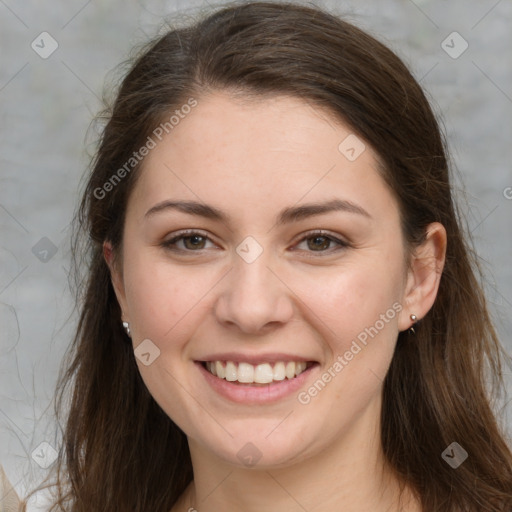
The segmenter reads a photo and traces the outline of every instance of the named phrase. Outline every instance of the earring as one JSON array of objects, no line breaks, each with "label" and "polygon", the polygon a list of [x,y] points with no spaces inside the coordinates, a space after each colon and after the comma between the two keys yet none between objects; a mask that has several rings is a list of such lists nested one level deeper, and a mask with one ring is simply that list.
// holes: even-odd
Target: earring
[{"label": "earring", "polygon": [[[415,324],[417,320],[417,316],[411,313],[410,318],[413,323],[413,325]],[[409,328],[409,332],[412,334],[415,334],[415,331],[414,326],[412,326]]]},{"label": "earring", "polygon": [[124,321],[123,320],[122,324],[128,336],[131,337],[129,323]]}]

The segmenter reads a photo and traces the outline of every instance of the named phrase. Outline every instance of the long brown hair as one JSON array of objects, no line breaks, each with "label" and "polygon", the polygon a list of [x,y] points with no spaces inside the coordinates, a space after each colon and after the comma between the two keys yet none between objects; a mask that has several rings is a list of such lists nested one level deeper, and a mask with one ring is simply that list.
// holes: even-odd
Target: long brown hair
[{"label": "long brown hair", "polygon": [[[79,272],[86,269],[83,292],[79,295],[80,321],[56,388],[56,415],[64,420],[63,441],[55,467],[57,496],[51,510],[168,512],[194,476],[186,436],[155,402],[140,377],[131,344],[122,329],[120,312],[102,251],[102,242],[109,240],[119,258],[127,201],[143,165],[143,160],[106,190],[104,186],[176,108],[215,89],[246,95],[293,95],[323,108],[348,125],[379,154],[382,174],[400,206],[403,233],[410,249],[423,240],[428,223],[442,222],[448,234],[447,256],[438,294],[433,307],[417,326],[414,341],[406,331],[399,335],[392,363],[384,382],[381,438],[385,455],[400,481],[415,492],[425,511],[512,511],[512,455],[492,407],[504,388],[501,375],[504,353],[491,322],[481,285],[482,277],[452,195],[446,144],[424,92],[403,63],[392,51],[362,30],[320,9],[284,3],[246,3],[222,8],[190,26],[170,30],[145,47],[121,83],[113,107],[104,112],[106,123],[77,215],[77,229],[74,248]],[[468,458],[455,470],[441,455],[455,441],[468,453]]]}]

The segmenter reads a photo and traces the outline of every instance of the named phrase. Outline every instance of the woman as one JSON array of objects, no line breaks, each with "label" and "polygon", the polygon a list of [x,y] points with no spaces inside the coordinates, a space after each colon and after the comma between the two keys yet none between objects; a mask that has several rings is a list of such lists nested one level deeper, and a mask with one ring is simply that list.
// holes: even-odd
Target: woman
[{"label": "woman", "polygon": [[124,79],[108,119],[81,204],[76,254],[87,255],[88,275],[72,357],[60,382],[58,410],[68,388],[71,393],[58,469],[58,493],[52,510],[89,511],[341,511],[509,511],[512,507],[512,455],[490,406],[493,395],[486,387],[486,364],[499,389],[503,352],[490,321],[479,280],[452,198],[446,152],[439,127],[421,88],[397,56],[363,31],[316,8],[260,2],[225,8],[189,27],[170,31],[146,48]]}]

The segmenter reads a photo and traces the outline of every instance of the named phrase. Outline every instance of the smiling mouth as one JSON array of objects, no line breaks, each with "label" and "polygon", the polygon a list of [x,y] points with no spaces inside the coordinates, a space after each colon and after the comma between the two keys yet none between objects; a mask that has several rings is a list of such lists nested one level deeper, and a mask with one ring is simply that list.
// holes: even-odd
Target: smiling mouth
[{"label": "smiling mouth", "polygon": [[264,385],[283,381],[286,379],[291,380],[298,376],[313,366],[319,364],[315,362],[296,361],[280,361],[273,363],[265,363],[254,365],[244,362],[222,361],[201,361],[202,366],[213,375],[221,379],[234,383],[256,385]]}]

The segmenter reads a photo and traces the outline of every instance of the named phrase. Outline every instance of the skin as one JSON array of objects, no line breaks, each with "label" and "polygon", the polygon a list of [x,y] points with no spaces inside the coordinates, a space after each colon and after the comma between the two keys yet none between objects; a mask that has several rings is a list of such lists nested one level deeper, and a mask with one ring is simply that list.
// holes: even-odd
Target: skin
[{"label": "skin", "polygon": [[[155,400],[188,437],[195,478],[172,512],[194,508],[200,512],[269,511],[339,511],[342,502],[344,512],[421,510],[407,488],[400,508],[397,499],[397,481],[384,461],[379,437],[382,383],[392,358],[398,333],[412,326],[411,313],[421,319],[432,306],[437,292],[446,250],[446,232],[440,223],[430,224],[427,238],[407,262],[397,202],[377,170],[377,156],[368,145],[356,161],[349,161],[337,147],[352,132],[349,127],[300,99],[281,96],[240,101],[222,91],[198,98],[198,104],[148,155],[127,207],[122,255],[114,262],[110,245],[105,242],[105,253],[124,320],[129,321],[134,348],[148,338],[161,352],[148,367],[136,359],[143,379]],[[298,403],[297,392],[272,404],[237,404],[217,394],[206,382],[194,362],[209,354],[230,351],[246,354],[284,352],[319,362],[301,390],[307,390],[350,346],[353,340],[397,303],[402,308],[335,377],[307,404]],[[282,208],[313,202],[323,202],[336,198],[347,199],[365,209],[369,216],[343,211],[330,212],[277,226],[275,217]],[[232,218],[227,223],[167,209],[153,215],[144,216],[156,204],[168,200],[195,200],[219,208]],[[256,260],[248,264],[235,250],[246,236],[252,236],[264,250]],[[183,229],[200,229],[207,239],[177,241],[178,252],[161,246]],[[262,455],[254,467],[246,467],[236,455],[250,441]],[[321,229],[349,244],[346,248],[311,235],[308,231]]]}]

